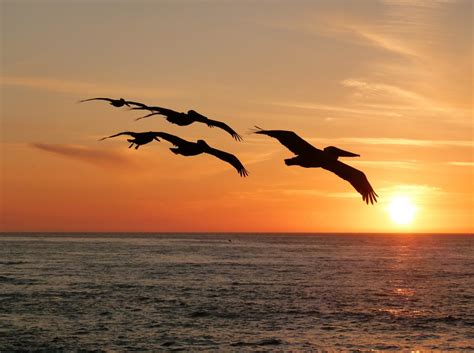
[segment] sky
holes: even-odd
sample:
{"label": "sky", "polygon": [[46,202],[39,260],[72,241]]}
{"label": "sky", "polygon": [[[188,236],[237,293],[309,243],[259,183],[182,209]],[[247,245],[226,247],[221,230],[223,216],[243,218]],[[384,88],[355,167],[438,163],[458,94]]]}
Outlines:
{"label": "sky", "polygon": [[[95,1],[1,0],[1,145],[1,191],[0,231],[260,232],[474,232],[472,51],[473,11],[470,0],[276,1]],[[367,206],[350,184],[325,170],[285,166],[284,159],[293,155],[272,138],[250,133],[255,125],[271,130],[292,130],[319,149],[331,145],[362,155],[357,158],[345,158],[346,163],[363,171],[379,196],[379,203]],[[169,132],[191,141],[204,138],[209,145],[237,155],[251,175],[242,179],[231,166],[209,155],[186,157],[173,155],[167,142],[156,142],[129,150],[125,137],[98,142],[99,138],[123,131],[153,131]],[[243,136],[244,142],[236,142],[224,131],[198,124],[180,128],[159,117],[133,121],[141,114],[97,101],[78,104],[79,100],[94,97],[118,97],[181,111],[193,109],[213,119],[225,121]],[[396,198],[404,198],[413,211],[412,220],[398,225],[390,208]]]}

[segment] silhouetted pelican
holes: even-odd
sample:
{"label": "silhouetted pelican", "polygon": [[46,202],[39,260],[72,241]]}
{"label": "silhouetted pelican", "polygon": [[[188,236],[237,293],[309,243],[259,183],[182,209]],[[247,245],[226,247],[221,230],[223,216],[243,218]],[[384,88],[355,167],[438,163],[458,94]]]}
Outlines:
{"label": "silhouetted pelican", "polygon": [[210,119],[200,114],[193,110],[189,110],[187,113],[179,112],[169,109],[155,106],[145,107],[141,107],[130,108],[133,110],[148,110],[152,113],[136,119],[134,120],[139,120],[145,118],[155,115],[161,115],[165,117],[167,121],[171,123],[176,124],[180,126],[186,126],[196,122],[204,123],[209,127],[217,127],[222,129],[231,135],[235,139],[238,141],[242,141],[242,137],[229,126],[223,122],[215,120]]}
{"label": "silhouetted pelican", "polygon": [[276,139],[297,156],[286,160],[285,158],[285,164],[289,166],[296,165],[308,168],[315,168],[320,167],[334,173],[343,179],[347,181],[361,194],[363,199],[367,204],[377,202],[376,197],[378,196],[369,183],[364,173],[350,166],[338,161],[338,157],[358,157],[359,155],[331,146],[327,147],[322,150],[316,148],[304,140],[295,133],[291,131],[277,130],[265,130],[258,127],[255,133],[267,135]]}
{"label": "silhouetted pelican", "polygon": [[204,140],[198,140],[197,142],[193,142],[187,141],[178,137],[164,132],[156,133],[162,139],[168,141],[177,147],[169,148],[173,153],[178,154],[185,156],[193,156],[205,153],[212,155],[232,165],[238,172],[240,176],[244,177],[248,175],[248,171],[244,167],[237,157],[232,154],[213,148],[207,144]]}
{"label": "silhouetted pelican", "polygon": [[142,145],[152,142],[153,140],[160,141],[157,136],[161,133],[152,131],[146,132],[136,132],[124,131],[126,132],[121,132],[116,134],[99,139],[99,141],[123,135],[128,135],[134,138],[129,139],[126,140],[131,143],[129,147],[130,149],[135,143],[135,149],[137,149]]}
{"label": "silhouetted pelican", "polygon": [[89,101],[98,100],[108,101],[112,106],[117,107],[122,107],[125,105],[129,107],[130,107],[130,104],[142,107],[146,106],[145,104],[137,102],[129,101],[127,101],[123,98],[116,99],[108,98],[89,98],[91,99],[87,99],[79,101],[80,102],[85,102]]}

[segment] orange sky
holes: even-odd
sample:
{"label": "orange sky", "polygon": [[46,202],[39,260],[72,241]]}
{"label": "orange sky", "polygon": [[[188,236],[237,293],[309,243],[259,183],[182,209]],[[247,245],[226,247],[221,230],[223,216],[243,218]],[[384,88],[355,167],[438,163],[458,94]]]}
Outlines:
{"label": "orange sky", "polygon": [[[473,232],[473,224],[472,1],[445,0],[316,1],[306,4],[287,1],[275,2],[175,1],[97,2],[16,1],[2,1],[1,122],[1,231],[219,231],[376,232],[406,231],[425,232]],[[272,138],[248,133],[255,124],[266,129],[292,130],[319,148],[332,145],[361,154],[361,158],[344,161],[365,173],[380,197],[376,206],[366,206],[351,185],[325,170],[284,166],[283,160],[293,155]],[[203,137],[211,146],[236,154],[250,172],[249,178],[241,178],[230,166],[210,156],[185,157],[172,155],[167,142],[149,144],[136,151],[128,148],[124,137],[98,142],[98,138],[124,130],[139,131],[165,131],[193,141]],[[187,127],[173,126],[160,117],[134,122],[140,114],[97,102],[77,104],[78,100],[97,96],[120,97],[182,111],[194,109],[209,117],[227,122],[244,137],[244,142],[236,142],[222,131],[197,124]],[[392,222],[387,211],[392,199],[400,194],[410,198],[417,210],[412,224],[401,226]]]}

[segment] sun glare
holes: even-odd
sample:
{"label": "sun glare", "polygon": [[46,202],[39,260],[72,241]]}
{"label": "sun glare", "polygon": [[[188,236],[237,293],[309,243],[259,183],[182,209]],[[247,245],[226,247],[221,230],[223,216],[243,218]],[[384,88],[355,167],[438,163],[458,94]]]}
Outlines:
{"label": "sun glare", "polygon": [[407,225],[412,223],[415,215],[416,209],[409,198],[405,196],[395,196],[392,200],[389,206],[388,211],[393,222],[399,225]]}

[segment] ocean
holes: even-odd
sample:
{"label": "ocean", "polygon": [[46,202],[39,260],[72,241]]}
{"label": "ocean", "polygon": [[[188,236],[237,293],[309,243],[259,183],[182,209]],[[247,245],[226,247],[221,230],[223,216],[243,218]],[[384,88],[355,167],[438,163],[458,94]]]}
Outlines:
{"label": "ocean", "polygon": [[0,235],[0,352],[25,351],[61,352],[66,351],[185,351],[253,352],[318,351],[474,351],[474,235],[383,234],[96,234],[4,234]]}

